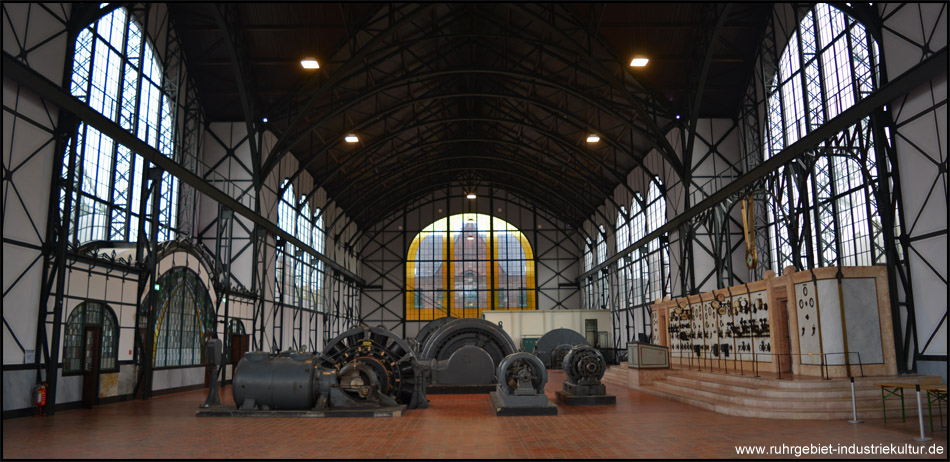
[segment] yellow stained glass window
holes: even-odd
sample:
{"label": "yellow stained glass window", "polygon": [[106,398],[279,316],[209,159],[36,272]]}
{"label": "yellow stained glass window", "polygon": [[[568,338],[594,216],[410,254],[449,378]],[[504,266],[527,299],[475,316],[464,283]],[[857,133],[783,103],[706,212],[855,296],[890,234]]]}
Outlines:
{"label": "yellow stained glass window", "polygon": [[406,319],[411,320],[429,320],[446,316],[461,317],[479,317],[484,310],[536,310],[535,265],[532,249],[525,236],[515,227],[503,220],[483,214],[468,213],[449,216],[432,223],[417,234],[409,247],[406,270]]}

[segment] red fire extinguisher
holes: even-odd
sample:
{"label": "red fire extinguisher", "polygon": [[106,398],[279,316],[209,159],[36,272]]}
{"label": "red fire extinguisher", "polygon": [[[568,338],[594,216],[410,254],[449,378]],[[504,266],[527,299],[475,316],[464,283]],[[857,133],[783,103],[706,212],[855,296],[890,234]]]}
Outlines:
{"label": "red fire extinguisher", "polygon": [[40,415],[43,415],[43,409],[46,404],[47,390],[47,383],[42,383],[34,387],[33,398],[35,403],[40,409]]}

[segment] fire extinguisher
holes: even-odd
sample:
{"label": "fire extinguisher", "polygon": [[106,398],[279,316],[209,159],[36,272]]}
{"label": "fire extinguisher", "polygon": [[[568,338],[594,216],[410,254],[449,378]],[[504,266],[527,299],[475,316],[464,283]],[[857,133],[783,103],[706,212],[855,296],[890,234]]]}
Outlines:
{"label": "fire extinguisher", "polygon": [[33,399],[35,403],[40,409],[40,413],[42,416],[43,409],[46,404],[47,392],[47,383],[42,383],[34,387],[33,392]]}

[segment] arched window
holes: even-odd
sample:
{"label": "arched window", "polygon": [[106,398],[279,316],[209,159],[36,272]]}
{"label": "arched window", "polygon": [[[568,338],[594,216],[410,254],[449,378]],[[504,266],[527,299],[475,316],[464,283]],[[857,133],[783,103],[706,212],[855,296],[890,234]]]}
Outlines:
{"label": "arched window", "polygon": [[[277,248],[276,269],[276,299],[287,305],[291,305],[304,309],[312,314],[322,310],[322,298],[323,266],[321,261],[313,255],[289,243],[284,243]],[[323,218],[318,207],[312,215],[305,195],[297,198],[292,184],[286,178],[281,185],[283,192],[278,204],[278,226],[318,252],[323,252],[325,245],[325,234],[323,230]],[[311,331],[315,336],[316,321],[308,322]],[[302,324],[298,324],[295,328],[302,329]],[[298,319],[303,323],[303,316]],[[301,339],[294,337],[295,341]]]}
{"label": "arched window", "polygon": [[86,301],[75,307],[69,316],[66,325],[63,354],[64,374],[82,373],[82,358],[86,350],[86,327],[95,327],[100,329],[100,372],[113,372],[118,370],[117,360],[118,330],[118,325],[114,311],[107,305],[96,302]]}
{"label": "arched window", "polygon": [[[874,149],[875,140],[868,117],[816,147],[811,156],[801,157],[791,169],[781,167],[769,185],[770,199],[767,204],[772,269],[779,272],[787,266],[802,268],[841,265],[870,265],[884,262],[882,226],[872,191],[878,182]],[[828,4],[818,4],[800,12],[798,27],[792,32],[767,92],[767,121],[764,138],[764,157],[769,158],[853,105],[873,91],[877,84],[879,55],[878,46],[860,23]]]}
{"label": "arched window", "polygon": [[[608,280],[609,272],[609,268],[602,268],[597,280],[598,298],[598,302],[595,308],[602,309],[607,309],[609,305],[609,285]],[[597,264],[599,265],[605,262],[607,258],[607,254],[606,231],[604,225],[599,225],[596,249],[597,257]]]}
{"label": "arched window", "polygon": [[[646,299],[650,302],[656,299],[669,294],[668,280],[669,276],[669,250],[667,238],[663,236],[649,242],[647,247],[648,253],[649,288]],[[667,205],[665,195],[661,188],[663,182],[656,176],[650,184],[646,202],[646,234],[651,233],[666,224]]]}
{"label": "arched window", "polygon": [[464,317],[478,317],[485,309],[506,310],[536,310],[535,291],[535,264],[532,249],[525,236],[515,227],[503,220],[482,214],[469,213],[450,216],[439,220],[424,228],[413,240],[408,251],[406,279],[407,307],[407,320],[427,320],[445,316]]}
{"label": "arched window", "polygon": [[[595,290],[595,280],[594,276],[588,276],[584,282],[584,308],[589,309],[594,309],[596,306],[596,300],[597,294]],[[593,243],[589,237],[585,237],[585,245],[583,250],[584,270],[585,273],[593,269],[594,255]]]}
{"label": "arched window", "polygon": [[[246,334],[245,326],[241,320],[232,318],[228,322],[225,333],[225,338],[223,346],[226,357],[231,358],[231,353],[232,335],[242,335]],[[229,358],[228,362],[230,362]]]}
{"label": "arched window", "polygon": [[203,361],[203,348],[206,333],[210,334],[214,332],[215,320],[215,313],[208,290],[192,270],[182,267],[176,267],[166,272],[157,280],[158,290],[154,330],[155,334],[155,341],[153,353],[153,364],[156,368],[165,367],[202,365]]}
{"label": "arched window", "polygon": [[[623,308],[628,307],[631,301],[630,293],[632,276],[630,272],[629,257],[624,257],[617,260],[618,278],[619,283],[618,294],[618,307]],[[618,212],[615,224],[616,241],[615,252],[618,253],[627,248],[630,244],[630,230],[627,218],[626,207],[622,206]]]}
{"label": "arched window", "polygon": [[[80,31],[77,38],[70,87],[71,94],[170,158],[176,158],[174,139],[175,100],[166,90],[162,66],[151,44],[141,27],[125,8],[118,8]],[[79,243],[98,240],[136,241],[140,217],[141,191],[146,165],[144,159],[90,126],[80,122],[76,136],[76,163],[73,208],[70,212],[74,240]],[[178,179],[164,171],[161,181],[158,209],[159,241],[174,239],[177,214]],[[152,213],[150,201],[146,213]],[[65,172],[68,167],[68,160],[63,167]]]}

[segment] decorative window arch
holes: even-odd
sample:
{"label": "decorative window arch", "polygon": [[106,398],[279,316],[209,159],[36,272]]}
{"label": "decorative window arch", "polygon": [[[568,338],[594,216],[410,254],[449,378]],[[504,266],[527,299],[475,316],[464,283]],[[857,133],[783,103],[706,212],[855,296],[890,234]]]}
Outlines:
{"label": "decorative window arch", "polygon": [[208,290],[195,272],[187,267],[174,267],[163,274],[157,281],[158,289],[157,300],[154,329],[155,341],[152,354],[154,368],[203,365],[203,347],[206,336],[214,334],[216,314]]}
{"label": "decorative window arch", "polygon": [[445,316],[464,317],[479,317],[484,310],[536,310],[535,277],[535,263],[532,249],[526,237],[514,226],[498,218],[483,214],[467,213],[448,216],[436,221],[423,229],[414,237],[408,250],[406,270],[406,320],[428,320]]}
{"label": "decorative window arch", "polygon": [[100,372],[113,372],[118,371],[117,355],[118,347],[118,324],[115,313],[108,305],[92,301],[85,301],[74,308],[67,319],[63,353],[64,375],[82,373],[82,361],[84,352],[85,332],[87,326],[97,326],[101,328],[100,364]]}
{"label": "decorative window arch", "polygon": [[[124,7],[120,7],[81,30],[76,40],[70,85],[70,93],[171,159],[177,159],[174,133],[176,110],[176,102],[165,82],[162,66],[151,43],[139,24]],[[75,143],[76,154],[75,185],[70,216],[72,237],[78,244],[99,240],[138,241],[142,184],[147,163],[143,158],[90,126],[79,123]],[[163,241],[175,239],[179,187],[177,178],[167,172],[163,172],[159,191],[158,218],[159,227],[157,239]],[[67,149],[63,175],[67,172],[70,145]],[[148,201],[146,213],[151,213],[152,203]]]}
{"label": "decorative window arch", "polygon": [[[873,191],[878,183],[874,135],[869,116],[818,145],[811,155],[799,158],[792,168],[780,168],[769,184],[769,199],[766,204],[772,269],[779,273],[788,266],[803,268],[841,265],[868,265],[885,263],[882,226]],[[767,88],[766,105],[767,122],[764,129],[764,159],[773,156],[868,95],[877,87],[880,56],[878,46],[862,24],[829,4],[818,4],[798,12],[799,26],[791,33],[772,80]]]}

